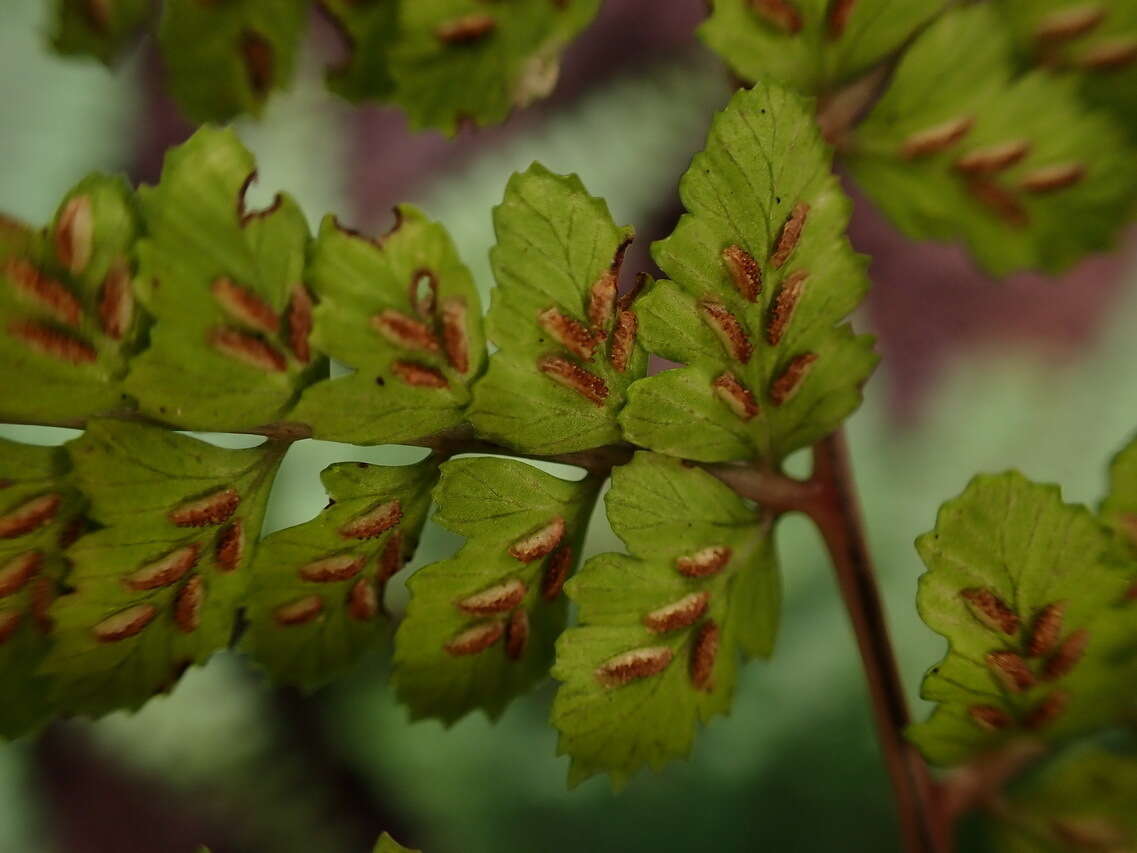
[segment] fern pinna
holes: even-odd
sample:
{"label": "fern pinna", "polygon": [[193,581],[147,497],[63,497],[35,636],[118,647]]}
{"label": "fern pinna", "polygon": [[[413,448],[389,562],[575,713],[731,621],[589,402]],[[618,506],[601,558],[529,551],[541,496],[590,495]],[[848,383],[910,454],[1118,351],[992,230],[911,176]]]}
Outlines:
{"label": "fern pinna", "polygon": [[[255,164],[232,132],[207,127],[169,155],[159,185],[136,189],[98,174],[77,185],[46,230],[4,220],[0,421],[82,427],[84,435],[56,449],[5,443],[0,461],[0,669],[15,700],[0,708],[0,731],[13,738],[55,717],[137,707],[219,649],[235,646],[280,682],[312,690],[348,668],[389,633],[384,590],[412,558],[427,516],[466,540],[455,555],[409,574],[410,602],[394,636],[394,688],[413,716],[452,722],[477,709],[491,716],[551,674],[559,683],[552,714],[574,783],[604,772],[620,787],[638,770],[688,754],[699,723],[728,710],[740,662],[773,653],[779,613],[778,520],[790,510],[807,513],[821,526],[853,601],[861,546],[839,522],[850,513],[835,430],[856,409],[877,360],[871,341],[846,322],[867,292],[866,265],[844,238],[850,211],[808,99],[769,79],[731,99],[679,186],[686,214],[651,253],[667,279],[633,276],[622,261],[632,235],[576,179],[535,165],[512,178],[495,213],[494,294],[484,319],[478,291],[442,226],[404,205],[390,233],[371,239],[327,217],[314,238],[295,202],[283,194],[263,211],[243,203]],[[1063,750],[1038,778],[1038,795],[1010,800],[1002,830],[1014,844],[1131,844],[1131,758],[1087,739],[1131,721],[1136,650],[1133,451],[1118,457],[1111,494],[1098,514],[1064,504],[1055,491],[1014,474],[978,478],[919,543],[929,569],[921,588],[920,611],[951,647],[924,685],[937,710],[909,734],[930,765],[964,766],[993,753],[1033,760],[1050,748]],[[1100,229],[1054,237],[1044,198],[1016,225],[949,163],[940,113],[893,127],[885,98],[852,149],[852,169],[956,183],[944,198],[979,207],[1021,230],[1005,265],[1064,263],[1102,238]],[[261,538],[261,523],[275,474],[291,443],[308,438],[422,446],[423,460],[407,466],[334,465],[322,475],[330,504],[315,519]],[[627,552],[582,557],[583,540],[599,500]],[[1118,790],[1102,800],[1085,795],[1056,817],[1038,808],[1056,790],[1083,790],[1105,772]],[[258,446],[226,450],[175,430],[239,432],[265,436]],[[804,482],[781,473],[789,454],[814,447],[815,475]],[[1087,190],[1080,204],[1105,218],[1118,199]],[[531,460],[575,465],[576,476],[550,474]],[[879,689],[901,695],[897,675],[885,672]],[[680,365],[651,373],[651,355]]]}

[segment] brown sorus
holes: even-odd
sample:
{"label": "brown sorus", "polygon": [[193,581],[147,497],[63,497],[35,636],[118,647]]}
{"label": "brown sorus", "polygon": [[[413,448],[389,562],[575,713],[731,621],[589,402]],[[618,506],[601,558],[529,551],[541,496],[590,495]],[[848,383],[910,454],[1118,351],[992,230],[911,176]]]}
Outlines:
{"label": "brown sorus", "polygon": [[55,227],[54,238],[56,254],[60,262],[73,274],[81,274],[91,260],[93,249],[94,225],[91,198],[85,195],[77,195],[69,199],[62,209]]}
{"label": "brown sorus", "polygon": [[1061,636],[1063,628],[1063,619],[1066,606],[1064,602],[1055,602],[1042,608],[1035,617],[1032,625],[1031,632],[1027,645],[1027,654],[1032,657],[1040,657],[1048,655],[1056,646]]}
{"label": "brown sorus", "polygon": [[722,250],[722,258],[728,270],[736,289],[748,302],[755,302],[762,289],[762,278],[761,267],[753,256],[739,245],[733,244]]}
{"label": "brown sorus", "polygon": [[465,612],[477,615],[490,615],[507,612],[518,606],[525,598],[527,591],[526,585],[519,579],[514,578],[492,586],[479,592],[466,597],[457,602],[457,607]]}
{"label": "brown sorus", "polygon": [[313,326],[312,312],[313,305],[310,293],[305,285],[299,284],[293,286],[287,313],[287,329],[289,346],[297,360],[306,365],[311,359],[310,336]]}
{"label": "brown sorus", "polygon": [[34,321],[17,321],[9,324],[8,331],[10,336],[20,341],[37,353],[72,364],[89,364],[97,361],[97,352],[91,345],[84,341],[52,326]]}
{"label": "brown sorus", "polygon": [[786,221],[777,240],[770,260],[771,266],[775,269],[780,269],[790,257],[799,242],[810,208],[809,204],[804,202],[797,202]]}
{"label": "brown sorus", "polygon": [[542,597],[548,601],[553,601],[560,595],[567,580],[573,563],[573,550],[568,544],[563,544],[552,553],[546,563],[542,581]]}
{"label": "brown sorus", "polygon": [[15,538],[31,532],[49,523],[56,517],[62,498],[58,493],[47,493],[30,499],[10,510],[0,517],[0,539]]}
{"label": "brown sorus", "polygon": [[1107,71],[1117,70],[1128,66],[1137,61],[1137,38],[1131,37],[1121,37],[1112,39],[1100,41],[1081,54],[1077,62],[1081,67],[1092,70]]}
{"label": "brown sorus", "polygon": [[633,310],[625,308],[618,312],[614,328],[612,332],[609,347],[609,361],[615,370],[622,373],[626,371],[634,349],[638,325],[638,318]]}
{"label": "brown sorus", "polygon": [[467,325],[467,309],[463,300],[455,298],[445,301],[441,309],[441,321],[445,353],[450,364],[459,374],[466,374],[470,369],[469,354],[470,346]]}
{"label": "brown sorus", "polygon": [[378,559],[378,568],[376,578],[380,584],[384,584],[400,570],[403,564],[402,545],[402,537],[400,532],[396,530],[388,537]]}
{"label": "brown sorus", "polygon": [[1004,650],[988,653],[985,659],[990,670],[1009,691],[1016,693],[1022,692],[1034,685],[1035,679],[1033,674],[1022,657],[1014,652]]}
{"label": "brown sorus", "polygon": [[803,24],[802,16],[796,7],[788,0],[749,0],[750,8],[766,23],[789,34],[796,34],[801,31]]}
{"label": "brown sorus", "polygon": [[1029,143],[1024,140],[1014,140],[974,149],[959,157],[953,165],[956,170],[971,175],[986,175],[1003,170],[1019,162],[1026,156],[1030,149]]}
{"label": "brown sorus", "polygon": [[397,361],[392,363],[392,372],[402,381],[410,386],[437,389],[444,389],[448,387],[448,381],[440,371],[431,367],[413,362],[405,361]]}
{"label": "brown sorus", "polygon": [[993,590],[986,588],[971,588],[962,590],[960,594],[974,617],[991,630],[1000,631],[1007,635],[1013,635],[1019,631],[1020,623],[1016,614]]}
{"label": "brown sorus", "polygon": [[691,651],[690,674],[693,685],[698,689],[708,691],[713,690],[713,671],[719,645],[719,629],[714,620],[709,619],[700,626]]}
{"label": "brown sorus", "polygon": [[634,276],[632,285],[629,289],[619,296],[617,303],[617,307],[626,309],[631,308],[647,286],[654,280],[647,272],[639,272]]}
{"label": "brown sorus", "polygon": [[41,633],[46,634],[50,633],[54,625],[50,613],[50,609],[56,598],[57,590],[57,584],[50,578],[42,576],[35,579],[31,585],[30,604],[30,611]]}
{"label": "brown sorus", "polygon": [[709,546],[689,555],[677,558],[676,567],[679,572],[687,577],[698,578],[708,577],[717,573],[728,563],[732,555],[732,549],[727,546]]}
{"label": "brown sorus", "polygon": [[664,633],[688,627],[698,621],[706,612],[709,603],[710,593],[704,590],[686,595],[675,601],[647,613],[643,618],[644,626],[657,633]]}
{"label": "brown sorus", "polygon": [[544,356],[538,360],[538,369],[559,384],[579,394],[596,406],[603,406],[609,394],[609,390],[604,380],[569,360],[560,356]]}
{"label": "brown sorus", "polygon": [[240,48],[248,80],[253,93],[261,99],[266,95],[272,86],[274,73],[274,56],[272,43],[255,30],[245,30],[241,36]]}
{"label": "brown sorus", "polygon": [[522,609],[517,609],[511,615],[506,630],[506,654],[512,660],[517,660],[521,658],[526,648],[530,630],[528,614]]}
{"label": "brown sorus", "polygon": [[12,258],[5,264],[5,273],[10,283],[20,298],[46,313],[53,319],[69,326],[76,327],[81,322],[82,308],[77,298],[60,282],[46,275],[24,258]]}
{"label": "brown sorus", "polygon": [[566,525],[563,517],[557,516],[535,530],[518,539],[509,546],[508,553],[516,559],[526,563],[532,562],[545,556],[552,552],[563,541],[566,531]]}
{"label": "brown sorus", "polygon": [[809,277],[808,270],[796,270],[783,281],[770,305],[767,321],[766,334],[767,342],[772,346],[778,346],[781,342],[793,316],[795,310],[804,292],[805,284]]}
{"label": "brown sorus", "polygon": [[498,619],[477,624],[460,632],[444,645],[444,650],[454,656],[462,656],[476,654],[484,651],[500,640],[504,632],[503,623]]}
{"label": "brown sorus", "polygon": [[205,598],[205,588],[203,579],[199,574],[193,574],[178,592],[174,604],[174,620],[179,630],[185,633],[192,633],[200,626],[201,618],[201,613]]}
{"label": "brown sorus", "polygon": [[745,421],[749,421],[759,413],[759,407],[753,395],[730,371],[720,374],[712,383],[714,392],[731,410],[736,416]]}
{"label": "brown sorus", "polygon": [[439,350],[439,343],[433,331],[424,323],[394,309],[385,309],[372,318],[372,327],[389,341],[402,349],[436,352]]}
{"label": "brown sorus", "polygon": [[727,354],[737,361],[744,363],[748,362],[753,352],[753,346],[742,325],[734,315],[721,304],[710,300],[702,300],[699,305],[699,310],[703,320],[717,336]]}
{"label": "brown sorus", "polygon": [[98,313],[101,327],[106,335],[115,340],[123,340],[132,325],[134,313],[134,296],[131,273],[126,261],[122,258],[116,258],[110,265],[100,290],[98,306]]}
{"label": "brown sorus", "polygon": [[1071,633],[1057,648],[1043,666],[1043,679],[1050,681],[1056,680],[1070,673],[1082,658],[1090,641],[1090,635],[1087,629],[1081,628]]}
{"label": "brown sorus", "polygon": [[486,37],[496,29],[497,24],[495,19],[490,15],[483,13],[471,13],[443,23],[435,27],[435,35],[441,41],[447,44],[465,44],[478,41]]}
{"label": "brown sorus", "polygon": [[299,576],[306,581],[318,583],[341,582],[356,576],[362,569],[365,562],[364,558],[349,554],[339,554],[313,561],[302,566],[298,571]]}
{"label": "brown sorus", "polygon": [[1084,165],[1077,163],[1066,164],[1057,164],[1043,167],[1023,175],[1019,181],[1019,185],[1023,190],[1034,193],[1044,193],[1066,188],[1082,180],[1087,172]]}
{"label": "brown sorus", "polygon": [[1069,8],[1056,10],[1044,16],[1039,22],[1035,30],[1035,35],[1038,41],[1051,44],[1074,39],[1095,29],[1105,17],[1105,9],[1099,6],[1081,5]]}
{"label": "brown sorus", "polygon": [[230,278],[222,276],[214,280],[211,286],[211,292],[215,300],[228,315],[242,324],[256,330],[275,335],[279,330],[279,318],[271,305],[251,289],[235,283]]}
{"label": "brown sorus", "polygon": [[324,601],[319,595],[309,595],[277,607],[273,612],[273,618],[278,625],[286,627],[306,624],[317,618],[322,612],[324,608]]}
{"label": "brown sorus", "polygon": [[7,597],[21,590],[30,579],[38,573],[42,565],[42,553],[33,550],[19,554],[0,565],[0,598]]}
{"label": "brown sorus", "polygon": [[244,554],[245,544],[245,537],[243,524],[238,520],[225,527],[218,535],[215,545],[215,561],[219,570],[223,572],[235,571],[239,566]]}
{"label": "brown sorus", "polygon": [[827,25],[829,36],[834,39],[839,38],[843,35],[854,10],[857,0],[832,0],[827,17]]}
{"label": "brown sorus", "polygon": [[998,707],[986,705],[978,705],[968,708],[968,715],[983,729],[989,731],[998,731],[1006,729],[1012,726],[1014,722],[1010,715]]}
{"label": "brown sorus", "polygon": [[340,535],[346,538],[361,539],[369,539],[377,537],[400,522],[403,516],[401,504],[397,498],[379,504],[339,528]]}
{"label": "brown sorus", "polygon": [[675,653],[671,648],[662,646],[635,649],[612,657],[595,670],[594,676],[601,685],[608,688],[622,686],[634,681],[660,673],[671,663]]}
{"label": "brown sorus", "polygon": [[94,638],[100,642],[116,642],[124,640],[139,634],[158,615],[158,609],[152,604],[139,604],[120,611],[101,621],[93,627],[92,631]]}
{"label": "brown sorus", "polygon": [[909,135],[902,144],[901,152],[904,157],[910,159],[933,154],[950,148],[962,139],[971,130],[975,120],[969,116],[959,116]]}
{"label": "brown sorus", "polygon": [[100,34],[107,34],[110,25],[113,0],[83,0],[80,5],[80,10],[87,20],[90,27]]}
{"label": "brown sorus", "polygon": [[540,312],[537,317],[538,323],[551,337],[580,359],[585,360],[591,359],[600,343],[605,339],[603,331],[587,329],[583,324],[553,306]]}
{"label": "brown sorus", "polygon": [[171,585],[180,580],[195,566],[199,558],[200,548],[197,544],[191,544],[172,551],[160,558],[145,565],[123,578],[123,583],[130,589],[141,591],[163,588]]}
{"label": "brown sorus", "polygon": [[347,610],[350,617],[358,621],[371,621],[377,615],[379,608],[378,592],[374,582],[367,578],[360,578],[351,588],[348,598]]}
{"label": "brown sorus", "polygon": [[1056,690],[1047,695],[1041,702],[1027,713],[1023,721],[1026,728],[1033,730],[1038,730],[1050,724],[1064,711],[1070,699],[1070,695],[1064,691]]}
{"label": "brown sorus", "polygon": [[217,327],[209,333],[209,343],[215,350],[228,357],[267,372],[283,372],[288,368],[284,355],[267,342],[255,335],[227,327]]}
{"label": "brown sorus", "polygon": [[14,635],[20,624],[22,617],[22,612],[13,610],[0,611],[0,645],[4,644]]}
{"label": "brown sorus", "polygon": [[611,269],[604,272],[591,286],[589,294],[588,316],[591,324],[596,327],[606,330],[612,321],[617,301],[618,279],[616,271]]}
{"label": "brown sorus", "polygon": [[59,547],[64,549],[68,548],[76,542],[86,531],[87,522],[83,516],[73,516],[61,530],[58,540]]}
{"label": "brown sorus", "polygon": [[183,503],[168,512],[168,520],[179,527],[201,527],[218,525],[228,520],[238,508],[241,499],[239,493],[231,487],[225,487],[204,496]]}
{"label": "brown sorus", "polygon": [[1027,211],[1014,195],[993,180],[975,177],[966,181],[965,185],[970,195],[997,217],[1012,227],[1024,227],[1029,221]]}
{"label": "brown sorus", "polygon": [[781,406],[793,397],[798,391],[818,357],[816,353],[809,352],[796,355],[787,365],[781,374],[771,382],[769,394],[772,403],[776,406]]}

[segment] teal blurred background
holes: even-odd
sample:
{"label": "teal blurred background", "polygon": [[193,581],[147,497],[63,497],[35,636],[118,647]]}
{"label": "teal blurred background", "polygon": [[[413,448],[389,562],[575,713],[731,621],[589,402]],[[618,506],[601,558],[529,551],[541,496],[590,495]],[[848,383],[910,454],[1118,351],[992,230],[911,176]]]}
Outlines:
{"label": "teal blurred background", "polygon": [[[619,796],[600,778],[569,792],[547,718],[553,689],[548,685],[516,702],[496,726],[472,717],[447,730],[430,721],[410,725],[387,686],[387,651],[379,650],[350,677],[310,698],[273,690],[236,656],[221,655],[136,715],[55,726],[36,740],[0,748],[0,851],[193,851],[201,842],[223,851],[364,851],[382,828],[429,853],[524,851],[888,851],[898,849],[888,789],[873,736],[857,652],[817,537],[805,523],[791,517],[778,528],[787,599],[777,655],[743,669],[732,713],[703,729],[690,760],[639,778]],[[919,623],[913,603],[920,566],[911,541],[931,526],[938,504],[959,492],[973,473],[1016,467],[1035,479],[1062,483],[1066,499],[1094,504],[1103,491],[1105,462],[1137,427],[1137,276],[1131,250],[1088,262],[1061,282],[1022,277],[1001,284],[983,280],[953,248],[907,245],[859,201],[853,240],[873,256],[874,296],[857,323],[879,333],[885,359],[849,429],[869,530],[904,677],[917,715],[927,712],[915,695],[922,671],[941,655],[943,643]],[[237,124],[261,164],[254,202],[284,187],[300,198],[314,226],[327,210],[360,227],[383,230],[392,204],[412,200],[448,226],[484,292],[489,288],[490,211],[511,172],[537,160],[558,172],[577,171],[593,193],[607,197],[617,220],[638,226],[641,247],[666,233],[678,213],[674,185],[729,90],[725,72],[689,37],[700,3],[610,2],[601,19],[571,54],[559,96],[498,129],[450,141],[410,135],[396,114],[350,109],[326,95],[319,80],[328,36],[317,28],[294,90],[275,99],[263,120]],[[54,58],[44,50],[45,6],[36,0],[5,0],[1,32],[0,210],[36,222],[47,221],[63,192],[89,170],[119,171],[152,182],[163,148],[189,133],[161,96],[146,52],[118,71]],[[421,452],[304,441],[292,448],[272,495],[269,530],[308,520],[325,502],[317,471],[336,460],[408,463]],[[431,525],[415,566],[449,555],[457,539]],[[0,426],[0,435],[39,444],[61,442],[72,432]],[[601,517],[596,518],[587,553],[620,547]],[[964,845],[985,850],[981,828],[965,826]],[[248,443],[248,438],[209,437],[220,443]]]}

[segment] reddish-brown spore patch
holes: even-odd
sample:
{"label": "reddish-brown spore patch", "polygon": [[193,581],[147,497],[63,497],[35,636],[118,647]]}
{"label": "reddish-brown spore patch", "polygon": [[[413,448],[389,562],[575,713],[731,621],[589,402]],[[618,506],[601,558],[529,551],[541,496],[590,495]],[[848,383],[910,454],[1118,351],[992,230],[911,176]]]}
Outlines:
{"label": "reddish-brown spore patch", "polygon": [[238,508],[241,499],[239,493],[231,487],[226,487],[200,498],[190,500],[169,511],[168,516],[169,521],[179,527],[201,527],[218,525],[228,520]]}
{"label": "reddish-brown spore patch", "polygon": [[559,384],[577,393],[596,406],[604,406],[610,391],[604,380],[569,360],[560,356],[545,356],[538,360],[538,369]]}

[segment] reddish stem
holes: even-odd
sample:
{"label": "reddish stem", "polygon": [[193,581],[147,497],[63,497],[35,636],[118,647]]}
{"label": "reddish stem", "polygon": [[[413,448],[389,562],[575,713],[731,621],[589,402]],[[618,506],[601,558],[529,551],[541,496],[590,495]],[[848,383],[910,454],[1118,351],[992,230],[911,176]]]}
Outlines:
{"label": "reddish stem", "polygon": [[910,718],[859,509],[844,434],[839,430],[813,447],[814,469],[811,481],[818,491],[815,499],[804,508],[820,530],[834,566],[839,587],[853,627],[868,682],[878,736],[895,793],[905,851],[912,853],[948,853],[951,847],[950,828],[938,804],[936,787],[921,756],[904,737]]}

